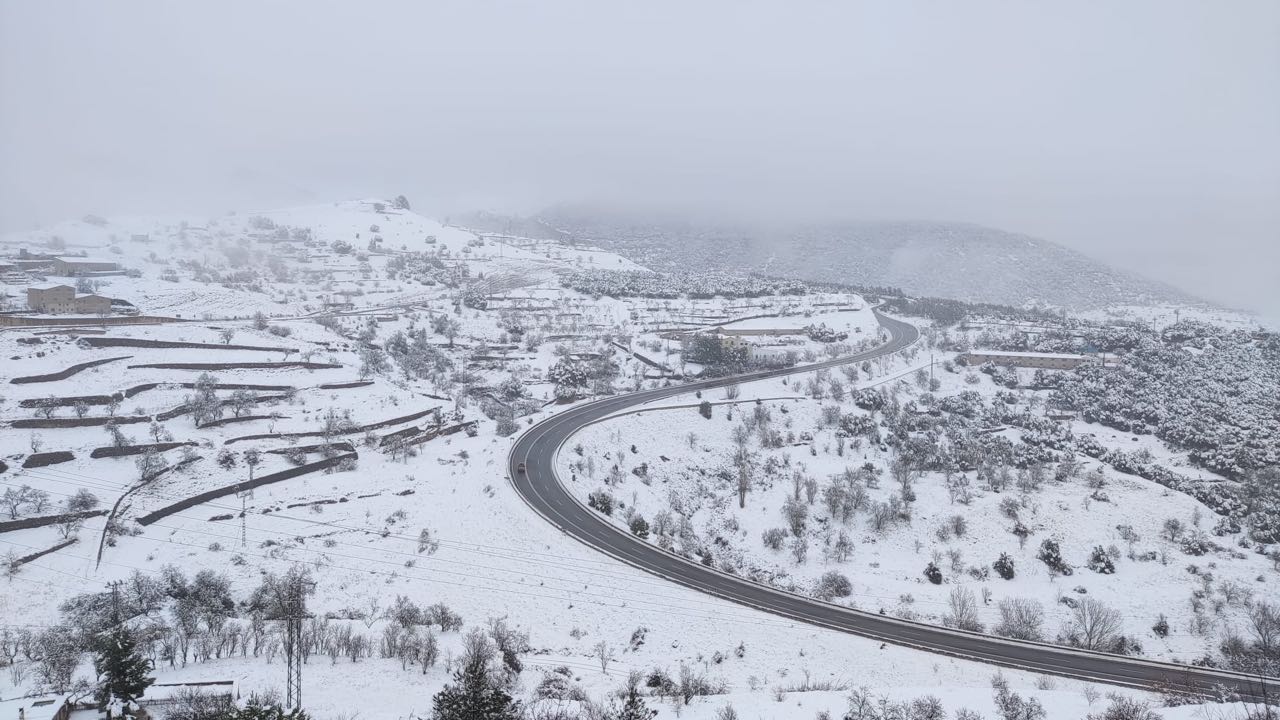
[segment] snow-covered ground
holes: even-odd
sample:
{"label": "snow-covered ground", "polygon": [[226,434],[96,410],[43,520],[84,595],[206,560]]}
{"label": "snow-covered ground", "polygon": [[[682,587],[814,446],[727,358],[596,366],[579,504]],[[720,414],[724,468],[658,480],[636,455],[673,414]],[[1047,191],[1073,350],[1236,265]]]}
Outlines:
{"label": "snow-covered ground", "polygon": [[[837,436],[838,428],[822,419],[823,407],[865,415],[848,400],[808,400],[805,376],[743,384],[735,401],[727,400],[723,391],[675,396],[584,429],[567,443],[559,459],[561,472],[584,503],[592,491],[610,492],[621,506],[611,518],[625,528],[634,510],[652,526],[656,516],[687,517],[699,539],[713,549],[717,564],[743,575],[765,578],[780,586],[812,594],[822,574],[836,570],[852,582],[851,594],[835,602],[941,624],[952,588],[969,587],[980,600],[979,616],[988,629],[999,623],[998,603],[1005,598],[1033,598],[1045,608],[1044,635],[1051,640],[1072,615],[1063,598],[1093,597],[1120,611],[1127,633],[1140,639],[1146,656],[1185,662],[1216,651],[1222,631],[1247,624],[1246,598],[1274,593],[1275,574],[1267,557],[1229,547],[1205,557],[1189,557],[1162,535],[1165,519],[1176,518],[1190,528],[1212,526],[1215,513],[1196,500],[1143,479],[1106,468],[1105,503],[1094,500],[1086,477],[1100,464],[1086,460],[1079,477],[1060,484],[1051,480],[1035,491],[1022,492],[1013,486],[999,493],[973,486],[970,503],[953,502],[941,474],[926,474],[917,481],[911,519],[876,531],[868,511],[860,511],[844,524],[824,507],[824,490],[867,462],[886,472],[893,454],[868,443],[855,446]],[[739,505],[734,433],[746,417],[763,413],[787,441],[779,448],[761,448],[753,430],[748,441],[753,478],[742,509]],[[805,560],[797,563],[783,505],[796,494],[795,474],[816,480],[815,495],[799,490],[808,515]],[[1075,573],[1066,577],[1051,574],[1037,556],[1042,539],[1056,539]],[[1085,568],[1089,553],[1097,546],[1120,548],[1115,574],[1099,574]],[[1208,628],[1194,630],[1193,595],[1207,589],[1211,603],[1221,603]],[[900,489],[887,472],[867,491],[867,505],[885,501]],[[901,359],[882,373],[860,380],[859,388],[899,375],[920,364]],[[1004,581],[989,568],[1003,552],[1014,560],[1016,576]],[[944,384],[938,395],[972,388],[956,375],[941,373]],[[787,539],[777,551],[764,546],[762,535],[781,527]],[[927,582],[922,571],[935,561],[947,578],[941,586]],[[838,559],[832,552],[841,532],[854,543],[847,559]],[[1168,616],[1170,632],[1162,639],[1151,630],[1160,613]],[[1100,438],[1130,450],[1130,437],[1103,431]],[[1033,533],[1024,545],[1010,530],[1018,519]],[[703,398],[713,403],[712,419],[701,418],[696,406]],[[904,400],[916,392],[909,379],[897,380]],[[1128,544],[1119,527],[1127,526],[1141,538]],[[963,518],[964,534],[952,531],[955,516]],[[1133,555],[1155,554],[1148,562],[1128,558]],[[1002,507],[1012,500],[1016,519]],[[994,389],[984,375],[984,390]]]}
{"label": "snow-covered ground", "polygon": [[[628,260],[593,249],[470,234],[374,199],[216,218],[111,219],[103,226],[79,222],[2,238],[0,249],[48,251],[48,243],[116,258],[139,277],[104,276],[99,292],[133,302],[142,314],[181,317],[184,323],[107,327],[102,337],[288,349],[86,347],[74,331],[0,329],[4,390],[0,410],[0,488],[41,490],[45,500],[1,508],[1,520],[49,515],[82,489],[93,494],[120,532],[106,533],[107,517],[0,533],[4,564],[75,537],[79,541],[14,568],[0,584],[0,632],[39,634],[62,621],[61,603],[135,575],[159,579],[166,565],[226,574],[234,600],[244,601],[267,573],[305,565],[317,583],[307,607],[330,632],[346,627],[372,644],[358,659],[313,655],[304,672],[304,698],[314,717],[411,717],[426,714],[463,644],[460,631],[439,632],[441,660],[427,669],[378,655],[388,609],[402,596],[422,606],[443,602],[474,628],[496,617],[530,634],[516,695],[530,700],[545,674],[561,668],[596,701],[623,685],[629,672],[702,673],[725,690],[684,708],[654,697],[663,717],[710,718],[730,703],[745,717],[812,718],[820,711],[845,712],[849,691],[863,686],[899,701],[934,694],[952,711],[963,706],[991,716],[990,666],[908,650],[790,622],[665,583],[571,541],[527,509],[503,474],[512,439],[496,432],[508,413],[518,429],[557,411],[548,371],[565,357],[603,356],[608,385],[623,391],[668,382],[631,351],[678,371],[680,343],[663,332],[675,325],[797,329],[817,322],[850,334],[849,345],[875,340],[876,323],[860,297],[841,293],[670,301],[589,297],[560,286],[559,273],[583,267],[640,270]],[[876,537],[853,525],[858,547],[844,564],[857,606],[935,619],[944,609],[946,591],[918,580],[933,549],[960,549],[967,564],[989,564],[1000,549],[1016,557],[1020,573],[1014,581],[949,580],[994,590],[993,602],[1012,594],[1042,598],[1053,625],[1062,612],[1054,599],[1078,585],[1122,608],[1137,633],[1166,611],[1174,628],[1168,641],[1143,641],[1153,657],[1188,657],[1206,648],[1182,627],[1179,608],[1198,581],[1180,556],[1168,565],[1120,561],[1117,575],[1050,579],[1029,555],[1041,537],[1058,536],[1076,563],[1093,543],[1114,543],[1114,524],[1129,522],[1155,548],[1164,516],[1193,517],[1196,502],[1113,472],[1109,502],[1082,507],[1080,485],[1046,486],[1023,510],[1037,533],[1022,551],[995,509],[1002,496],[977,493],[965,537],[940,542],[934,526],[956,512],[934,477],[920,480],[913,523]],[[816,535],[804,566],[760,547],[761,532],[784,524],[777,508],[791,486],[789,476],[751,491],[741,512],[732,493],[694,470],[722,466],[732,451],[731,427],[762,398],[806,396],[802,377],[742,386],[732,424],[718,391],[711,421],[691,409],[650,409],[592,427],[578,437],[585,450],[560,458],[585,496],[610,469],[605,453],[626,458],[619,500],[651,517],[681,494],[697,532],[718,531],[743,561],[782,571],[800,587],[828,568]],[[32,405],[46,398],[103,395],[158,382],[113,406],[59,407],[52,418],[151,417],[191,402],[199,370],[130,367],[160,363],[275,363],[300,361],[338,365],[330,368],[240,368],[209,371],[219,384],[287,386],[287,390],[248,390],[260,400],[239,410],[260,419],[198,427],[191,414],[119,426],[123,441],[103,427],[13,427],[43,417]],[[856,461],[886,464],[880,448],[836,448],[831,428],[817,429],[822,404],[804,399],[763,401],[780,428],[814,437],[771,452],[822,480]],[[246,450],[263,451],[255,478],[296,465],[276,449],[349,440],[360,457],[353,467],[304,475],[203,503],[143,526],[138,518],[188,497],[249,479]],[[283,687],[283,660],[263,655],[156,664],[159,680],[235,679],[244,691]],[[1077,718],[1106,706],[1077,682],[1004,671],[1015,690],[1044,702],[1051,718]],[[398,430],[434,428],[435,413],[329,439],[279,435],[320,432],[330,411],[357,427],[435,410],[442,425],[474,421],[475,429],[424,440],[410,455],[379,444]],[[151,482],[141,482],[137,456],[92,458],[93,449],[166,438],[195,444],[159,453],[165,465],[200,458]],[[409,373],[393,358],[385,368],[366,368],[369,352],[419,332],[414,354],[439,353],[451,368]],[[22,661],[0,671],[0,698],[34,690],[42,684],[39,663]],[[875,364],[858,386],[886,383],[928,361],[921,353]],[[1214,577],[1254,587],[1259,560],[1214,558]],[[793,338],[800,355],[816,360],[830,347],[801,336],[748,336],[758,346]],[[119,355],[128,357],[49,382],[7,382]],[[24,469],[31,454],[71,451],[71,461]],[[567,464],[595,457],[595,482]],[[943,372],[941,394],[970,386]],[[395,269],[408,252],[422,271]],[[647,461],[650,485],[629,473]],[[4,287],[21,306],[24,286]],[[247,631],[249,619],[242,614],[228,622]],[[614,658],[601,668],[600,642]],[[1181,707],[1165,717],[1194,717]],[[166,609],[150,619],[172,622]]]}

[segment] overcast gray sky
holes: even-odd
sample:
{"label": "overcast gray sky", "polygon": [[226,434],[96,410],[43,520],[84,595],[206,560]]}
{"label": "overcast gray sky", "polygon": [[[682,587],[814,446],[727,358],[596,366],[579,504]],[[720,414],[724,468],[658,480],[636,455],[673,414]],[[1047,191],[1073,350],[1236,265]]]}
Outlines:
{"label": "overcast gray sky", "polygon": [[474,207],[526,211],[559,201],[606,200],[777,217],[960,220],[1041,236],[1221,301],[1280,315],[1280,4],[1274,0],[1085,2],[605,2],[601,0],[524,2],[227,2],[0,0],[0,229],[19,229],[83,214],[209,212],[404,192],[419,206],[444,212]]}

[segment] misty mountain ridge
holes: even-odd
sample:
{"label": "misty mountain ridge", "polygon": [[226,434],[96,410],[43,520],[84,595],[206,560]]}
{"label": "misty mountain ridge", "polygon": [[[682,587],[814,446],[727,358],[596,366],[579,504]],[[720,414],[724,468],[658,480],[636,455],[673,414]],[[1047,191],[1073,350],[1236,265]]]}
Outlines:
{"label": "misty mountain ridge", "polygon": [[791,226],[753,227],[664,219],[639,219],[632,215],[557,206],[536,219],[572,241],[594,244],[655,270],[713,269],[863,286],[892,286],[912,294],[1018,306],[1047,306],[1082,309],[1131,304],[1205,304],[1199,299],[1177,288],[1124,271],[1047,240],[966,223],[928,222],[847,222]]}

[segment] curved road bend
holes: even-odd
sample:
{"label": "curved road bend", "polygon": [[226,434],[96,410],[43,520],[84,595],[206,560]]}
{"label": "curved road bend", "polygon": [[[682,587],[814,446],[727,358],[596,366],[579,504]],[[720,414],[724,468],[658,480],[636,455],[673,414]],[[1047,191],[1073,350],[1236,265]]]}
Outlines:
{"label": "curved road bend", "polygon": [[[877,319],[890,335],[890,341],[870,351],[805,366],[751,373],[604,398],[577,406],[534,425],[519,438],[510,453],[508,471],[517,492],[531,508],[572,537],[614,558],[683,586],[786,618],[916,649],[1030,671],[1144,689],[1167,687],[1205,693],[1220,685],[1235,689],[1244,700],[1276,700],[1280,679],[1077,650],[1043,643],[1017,641],[903,620],[839,606],[768,587],[690,561],[636,538],[603,518],[573,497],[556,476],[555,465],[559,449],[577,431],[618,411],[666,397],[738,383],[812,371],[884,356],[912,345],[920,336],[916,327],[876,312]],[[515,472],[521,462],[526,463],[526,473]]]}

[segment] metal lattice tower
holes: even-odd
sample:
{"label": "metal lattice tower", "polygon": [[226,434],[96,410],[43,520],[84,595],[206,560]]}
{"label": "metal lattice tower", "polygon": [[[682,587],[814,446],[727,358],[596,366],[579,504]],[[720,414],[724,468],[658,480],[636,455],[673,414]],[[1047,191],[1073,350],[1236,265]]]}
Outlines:
{"label": "metal lattice tower", "polygon": [[247,547],[247,529],[246,525],[247,511],[247,500],[253,498],[253,489],[246,490],[242,489],[236,492],[236,496],[240,499],[242,507],[240,517],[240,522],[241,544],[242,548]]}
{"label": "metal lattice tower", "polygon": [[302,669],[304,658],[303,620],[307,617],[306,606],[306,596],[311,591],[315,584],[291,583],[276,600],[278,613],[268,619],[284,622],[284,652],[286,660],[286,706],[298,710],[302,708]]}
{"label": "metal lattice tower", "polygon": [[299,614],[285,618],[285,652],[287,664],[286,693],[286,706],[300,710],[302,701],[302,618]]}

